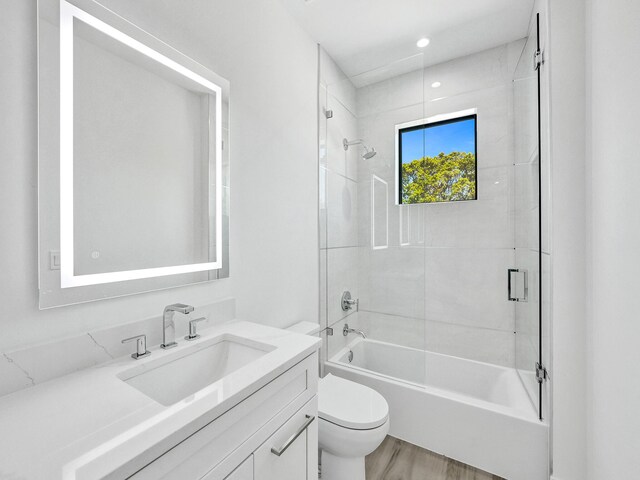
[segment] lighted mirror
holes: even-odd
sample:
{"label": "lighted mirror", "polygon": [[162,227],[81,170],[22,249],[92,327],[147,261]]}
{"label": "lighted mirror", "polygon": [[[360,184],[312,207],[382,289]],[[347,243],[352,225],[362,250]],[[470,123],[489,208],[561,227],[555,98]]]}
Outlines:
{"label": "lighted mirror", "polygon": [[219,76],[91,0],[39,0],[39,152],[40,274],[40,308],[44,308],[135,293],[228,277],[228,199],[229,195],[228,156],[228,82]]}

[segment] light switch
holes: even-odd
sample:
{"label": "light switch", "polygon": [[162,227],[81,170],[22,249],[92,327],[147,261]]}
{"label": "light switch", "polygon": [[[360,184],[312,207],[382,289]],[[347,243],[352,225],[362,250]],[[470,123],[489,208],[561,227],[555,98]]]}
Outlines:
{"label": "light switch", "polygon": [[50,270],[60,270],[60,252],[58,251],[50,251],[49,254],[50,266]]}

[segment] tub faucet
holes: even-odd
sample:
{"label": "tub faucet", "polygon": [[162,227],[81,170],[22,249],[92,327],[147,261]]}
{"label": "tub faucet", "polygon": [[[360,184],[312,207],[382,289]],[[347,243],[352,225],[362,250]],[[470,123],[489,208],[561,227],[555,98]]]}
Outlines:
{"label": "tub faucet", "polygon": [[355,333],[359,335],[364,339],[366,339],[366,336],[364,332],[356,329],[349,328],[349,326],[346,322],[343,328],[343,336],[347,336],[350,333]]}
{"label": "tub faucet", "polygon": [[177,346],[175,339],[175,330],[174,315],[176,312],[184,314],[188,314],[194,311],[194,306],[177,303],[165,307],[163,314],[163,341],[160,348],[169,349]]}

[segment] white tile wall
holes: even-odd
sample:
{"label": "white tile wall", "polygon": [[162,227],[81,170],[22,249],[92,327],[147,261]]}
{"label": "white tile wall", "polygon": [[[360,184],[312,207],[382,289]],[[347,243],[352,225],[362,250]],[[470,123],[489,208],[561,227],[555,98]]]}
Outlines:
{"label": "white tile wall", "polygon": [[362,310],[416,318],[424,318],[424,303],[425,275],[424,264],[425,252],[422,248],[392,246],[386,249],[374,250],[367,247],[360,247],[359,264],[360,296],[360,306]]}
{"label": "white tile wall", "polygon": [[493,248],[513,248],[514,238],[512,207],[513,183],[513,167],[479,168],[478,173],[478,200],[425,205],[425,242],[427,246],[440,247]]}
{"label": "white tile wall", "polygon": [[537,186],[533,184],[532,179],[536,181],[539,177],[538,169],[539,165],[536,157],[534,163],[518,164],[513,167],[514,173],[514,205],[515,239],[515,246],[521,248],[529,248],[538,249],[539,239],[538,240],[539,224],[539,207]]}
{"label": "white tile wall", "polygon": [[361,327],[359,321],[360,312],[353,312],[344,319],[338,322],[333,325],[333,336],[326,335],[326,342],[328,359],[332,357],[349,343],[353,340],[353,335],[344,336],[342,331],[344,322],[348,322],[350,328],[360,329]]}
{"label": "white tile wall", "polygon": [[[425,99],[429,101],[435,98],[459,95],[464,93],[484,90],[510,83],[517,59],[524,45],[522,41],[517,41],[512,43],[429,67],[424,71],[424,85]],[[430,86],[435,81],[441,82],[441,87],[435,89]]]}
{"label": "white tile wall", "polygon": [[442,248],[426,248],[425,253],[425,314],[427,319],[442,322],[481,328],[491,328],[510,332],[514,332],[514,303],[507,300],[506,281],[506,271],[514,265],[514,249]]}
{"label": "white tile wall", "polygon": [[368,146],[373,146],[378,153],[372,159],[359,161],[359,180],[364,181],[374,174],[392,183],[395,178],[395,144],[394,137],[396,124],[425,117],[422,101],[408,106],[402,106],[389,110],[358,116],[358,125],[359,137],[369,142]]}
{"label": "white tile wall", "polygon": [[327,256],[328,260],[327,265],[328,287],[327,303],[328,321],[329,326],[333,325],[354,312],[352,310],[346,312],[341,309],[341,299],[344,291],[350,291],[352,298],[359,299],[358,258],[359,247],[347,247],[345,248],[333,248],[327,250]]}
{"label": "white tile wall", "polygon": [[458,94],[426,102],[424,109],[424,117],[456,112],[473,108],[477,109],[478,119],[477,127],[478,131],[478,167],[480,168],[513,164],[512,125],[512,92],[510,83]]}
{"label": "white tile wall", "polygon": [[326,112],[328,108],[327,103],[328,102],[327,95],[327,87],[323,84],[319,84],[318,101],[318,118],[319,164],[321,168],[327,168],[327,125]]}
{"label": "white tile wall", "polygon": [[319,297],[320,303],[319,308],[320,324],[322,330],[328,326],[327,305],[328,305],[327,300],[327,249],[321,249],[319,259],[320,264],[319,267]]}
{"label": "white tile wall", "polygon": [[357,323],[351,322],[366,333],[369,338],[392,343],[412,348],[425,349],[435,352],[506,366],[514,366],[514,336],[513,332],[470,327],[401,316],[381,314],[377,312],[359,311]]}
{"label": "white tile wall", "polygon": [[423,78],[424,74],[422,70],[417,70],[412,72],[389,79],[384,81],[360,88],[357,90],[357,111],[359,118],[370,116],[378,113],[392,111],[399,108],[414,105],[422,105],[423,101],[423,91],[424,87]]}
{"label": "white tile wall", "polygon": [[327,241],[328,229],[327,231],[328,205],[327,198],[328,192],[327,188],[329,171],[324,167],[320,165],[318,177],[319,187],[319,200],[318,205],[319,213],[318,211],[319,219],[319,248],[324,250],[327,246]]}
{"label": "white tile wall", "polygon": [[368,311],[360,311],[358,317],[358,327],[367,333],[368,338],[387,342],[412,348],[424,349],[426,337],[426,322],[420,318],[413,318]]}
{"label": "white tile wall", "polygon": [[327,170],[327,248],[344,247],[352,247],[358,245],[358,235],[357,212],[358,203],[357,199],[358,183],[330,170]]}
{"label": "white tile wall", "polygon": [[514,336],[513,332],[480,328],[444,323],[427,321],[425,326],[426,334],[426,348],[431,351],[509,367],[514,367]]}
{"label": "white tile wall", "polygon": [[327,108],[333,112],[333,117],[326,121],[327,138],[326,142],[327,146],[327,165],[330,170],[353,180],[357,180],[357,168],[359,158],[362,152],[362,148],[358,145],[351,146],[345,151],[343,145],[343,139],[345,138],[350,141],[358,139],[357,119],[354,113],[348,109],[337,99],[332,94],[329,86],[329,94],[327,97]]}
{"label": "white tile wall", "polygon": [[351,81],[327,53],[323,48],[320,48],[320,84],[326,87],[328,92],[348,109],[355,113],[357,108],[356,101],[356,91],[355,87]]}

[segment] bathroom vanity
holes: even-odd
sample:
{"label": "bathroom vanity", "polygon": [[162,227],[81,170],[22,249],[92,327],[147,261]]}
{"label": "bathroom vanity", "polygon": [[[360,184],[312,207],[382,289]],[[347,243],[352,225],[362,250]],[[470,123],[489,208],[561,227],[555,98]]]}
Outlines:
{"label": "bathroom vanity", "polygon": [[295,480],[317,478],[317,399],[319,339],[242,321],[235,321],[208,329],[195,341],[182,341],[170,351],[152,347],[150,356],[135,360],[128,356],[91,368],[0,398],[0,477],[28,479],[172,479]]}

